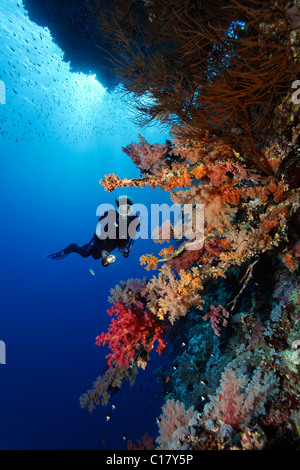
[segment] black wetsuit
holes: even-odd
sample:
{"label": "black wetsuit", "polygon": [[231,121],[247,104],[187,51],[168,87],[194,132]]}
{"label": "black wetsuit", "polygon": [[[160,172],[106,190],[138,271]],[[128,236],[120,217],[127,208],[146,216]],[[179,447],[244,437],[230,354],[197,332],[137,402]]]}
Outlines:
{"label": "black wetsuit", "polygon": [[[77,253],[84,258],[91,256],[96,260],[101,258],[103,250],[110,253],[117,248],[123,252],[124,256],[126,256],[126,249],[130,247],[136,233],[140,225],[138,220],[138,216],[134,214],[126,218],[127,227],[126,228],[126,233],[120,234],[119,226],[120,227],[119,213],[113,210],[106,212],[98,219],[101,227],[101,233],[105,232],[108,236],[104,239],[100,239],[95,232],[90,242],[82,246],[81,247],[74,243],[70,245],[63,250],[66,255],[72,253]],[[114,226],[114,230],[109,231],[109,225],[107,222],[110,215],[116,223]],[[131,227],[132,233],[128,234],[128,227]]]}

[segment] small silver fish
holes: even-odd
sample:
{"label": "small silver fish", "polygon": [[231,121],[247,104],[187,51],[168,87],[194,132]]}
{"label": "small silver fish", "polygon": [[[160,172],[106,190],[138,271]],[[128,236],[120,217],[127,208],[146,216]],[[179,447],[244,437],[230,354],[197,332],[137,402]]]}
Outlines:
{"label": "small silver fish", "polygon": [[89,269],[90,274],[93,276],[95,276],[95,271],[93,269]]}

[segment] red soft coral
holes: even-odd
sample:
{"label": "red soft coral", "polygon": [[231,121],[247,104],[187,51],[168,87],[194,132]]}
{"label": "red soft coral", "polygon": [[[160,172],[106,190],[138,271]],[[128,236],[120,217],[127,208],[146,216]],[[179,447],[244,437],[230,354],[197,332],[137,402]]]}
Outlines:
{"label": "red soft coral", "polygon": [[154,450],[155,448],[155,440],[146,432],[143,436],[141,440],[137,440],[137,443],[135,444],[130,440],[128,441],[127,446],[127,450]]}
{"label": "red soft coral", "polygon": [[188,250],[184,252],[179,256],[167,262],[167,265],[173,269],[176,268],[176,269],[178,273],[181,269],[186,270],[190,269],[192,266],[200,260],[203,249],[199,249],[201,250]]}
{"label": "red soft coral", "polygon": [[116,360],[119,366],[125,366],[129,367],[133,360],[137,360],[138,364],[142,366],[145,364],[145,356],[153,349],[155,341],[159,341],[156,351],[160,354],[165,350],[166,342],[162,339],[167,327],[149,312],[143,310],[143,304],[139,301],[130,308],[120,302],[116,302],[108,311],[110,316],[114,315],[118,318],[112,318],[111,324],[108,329],[108,332],[96,337],[96,345],[102,345],[109,344],[109,347],[112,352],[107,355],[109,366]]}

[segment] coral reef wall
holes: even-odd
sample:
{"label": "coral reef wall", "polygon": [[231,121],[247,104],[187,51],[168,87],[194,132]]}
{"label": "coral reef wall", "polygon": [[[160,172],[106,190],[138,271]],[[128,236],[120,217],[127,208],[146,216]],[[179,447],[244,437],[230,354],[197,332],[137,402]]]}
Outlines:
{"label": "coral reef wall", "polygon": [[[197,206],[204,207],[203,230],[191,230],[178,237],[178,224],[169,220],[156,229],[155,242],[166,244],[158,256],[147,252],[140,259],[146,270],[158,271],[151,278],[124,280],[112,290],[110,301],[113,305],[108,314],[113,317],[107,333],[99,332],[95,344],[109,346],[108,366],[89,391],[81,397],[81,405],[92,410],[101,402],[105,405],[126,378],[132,385],[139,369],[146,367],[153,349],[162,355],[169,342],[175,344],[169,366],[157,371],[157,378],[165,393],[166,401],[159,419],[159,435],[156,442],[161,449],[257,449],[296,448],[299,444],[299,361],[297,348],[300,343],[299,318],[299,129],[299,101],[292,92],[299,72],[299,8],[294,1],[209,1],[169,0],[127,1],[117,0],[109,3],[97,1],[82,4],[86,26],[93,24],[93,32],[103,32],[102,43],[113,72],[140,113],[141,125],[157,120],[164,123],[171,139],[163,145],[147,142],[142,135],[123,150],[140,171],[140,178],[121,178],[113,172],[99,181],[108,192],[121,188],[149,186],[167,191],[175,205],[192,207],[190,219],[197,220]],[[153,441],[146,434],[136,447],[153,446]]]}

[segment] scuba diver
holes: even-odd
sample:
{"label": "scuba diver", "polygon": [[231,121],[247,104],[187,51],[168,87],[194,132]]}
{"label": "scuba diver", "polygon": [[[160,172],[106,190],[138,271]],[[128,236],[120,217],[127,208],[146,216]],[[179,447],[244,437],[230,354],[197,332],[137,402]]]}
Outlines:
{"label": "scuba diver", "polygon": [[61,251],[45,256],[53,260],[60,260],[72,253],[77,253],[84,258],[91,256],[96,260],[102,258],[102,265],[106,267],[114,263],[116,258],[111,252],[117,248],[123,255],[127,259],[134,242],[136,233],[140,226],[140,217],[133,213],[133,202],[131,198],[127,196],[121,196],[115,199],[117,209],[112,208],[107,211],[99,218],[99,222],[97,226],[96,232],[90,242],[80,247],[74,243],[69,245]]}

